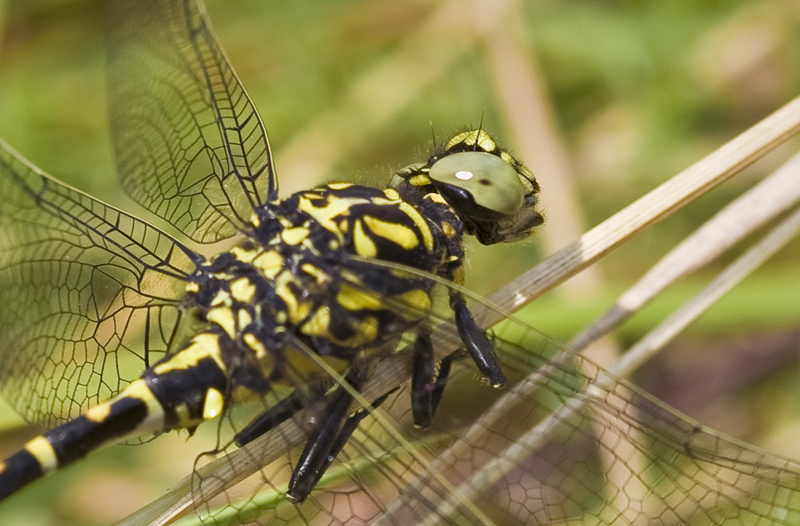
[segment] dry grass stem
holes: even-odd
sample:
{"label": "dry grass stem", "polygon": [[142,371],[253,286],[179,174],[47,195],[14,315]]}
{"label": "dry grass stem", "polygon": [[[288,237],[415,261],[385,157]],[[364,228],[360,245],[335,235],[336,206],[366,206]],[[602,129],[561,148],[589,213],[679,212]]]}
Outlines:
{"label": "dry grass stem", "polygon": [[662,348],[718,300],[796,236],[800,230],[800,209],[785,219],[766,236],[722,272],[703,290],[650,332],[629,350],[609,372],[618,378],[627,376]]}
{"label": "dry grass stem", "polygon": [[614,329],[643,307],[669,286],[692,272],[714,260],[754,231],[773,220],[800,201],[800,155],[796,155],[768,177],[723,209],[694,233],[668,253],[635,284],[622,294],[616,304],[588,328],[570,342],[569,347],[574,350],[580,350],[599,337]]}

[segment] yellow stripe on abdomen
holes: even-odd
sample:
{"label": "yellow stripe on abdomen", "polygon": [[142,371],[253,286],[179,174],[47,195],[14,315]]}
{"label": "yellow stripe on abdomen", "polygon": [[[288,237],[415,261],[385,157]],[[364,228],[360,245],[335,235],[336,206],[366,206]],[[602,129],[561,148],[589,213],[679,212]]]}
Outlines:
{"label": "yellow stripe on abdomen", "polygon": [[48,439],[43,436],[38,436],[27,443],[24,447],[36,460],[39,464],[44,475],[56,470],[59,466],[57,455],[52,445]]}

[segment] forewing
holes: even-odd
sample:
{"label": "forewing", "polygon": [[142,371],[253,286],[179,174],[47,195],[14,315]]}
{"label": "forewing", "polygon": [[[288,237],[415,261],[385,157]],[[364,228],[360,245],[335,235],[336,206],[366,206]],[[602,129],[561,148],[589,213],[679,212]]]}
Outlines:
{"label": "forewing", "polygon": [[109,93],[113,140],[119,175],[124,188],[131,197],[195,241],[208,243],[231,237],[250,220],[255,207],[277,198],[277,187],[267,135],[259,115],[232,68],[204,13],[193,0],[138,0],[117,2],[112,13],[109,67]]}
{"label": "forewing", "polygon": [[4,340],[0,348],[0,384],[3,394],[27,420],[51,427],[113,395],[165,351],[178,319],[177,301],[184,287],[183,280],[193,267],[193,254],[155,227],[66,186],[31,165],[0,140],[0,334]]}
{"label": "forewing", "polygon": [[[317,487],[301,506],[290,502],[284,496],[308,428],[325,410],[306,411],[242,449],[229,449],[223,457],[194,473],[190,496],[204,524],[536,524],[605,525],[630,524],[796,524],[800,517],[800,466],[700,426],[625,381],[613,377],[587,359],[570,352],[519,321],[509,319],[495,330],[495,344],[510,384],[500,391],[479,382],[473,362],[467,357],[456,360],[431,429],[415,430],[410,412],[408,339],[381,361],[362,395],[367,404],[400,385],[363,423]],[[431,319],[437,348],[455,348],[459,341],[444,319]],[[419,313],[417,306],[390,301],[389,308],[406,315]]]}

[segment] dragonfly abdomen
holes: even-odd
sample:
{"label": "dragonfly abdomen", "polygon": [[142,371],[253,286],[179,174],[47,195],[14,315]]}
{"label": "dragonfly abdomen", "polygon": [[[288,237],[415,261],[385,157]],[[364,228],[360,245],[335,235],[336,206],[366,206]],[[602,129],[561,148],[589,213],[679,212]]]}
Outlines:
{"label": "dragonfly abdomen", "polygon": [[116,397],[91,409],[84,414],[29,441],[23,448],[0,464],[0,499],[7,497],[38,478],[72,463],[107,443],[145,432],[144,428],[157,428],[163,420],[163,411],[144,380],[135,381]]}
{"label": "dragonfly abdomen", "polygon": [[220,357],[224,336],[214,329],[197,335],[181,350],[157,363],[113,398],[90,409],[83,414],[29,441],[23,448],[0,464],[0,500],[8,496],[41,477],[66,466],[107,444],[151,433],[157,433],[178,428],[191,428],[222,413],[228,404],[226,394],[231,388],[224,361]]}

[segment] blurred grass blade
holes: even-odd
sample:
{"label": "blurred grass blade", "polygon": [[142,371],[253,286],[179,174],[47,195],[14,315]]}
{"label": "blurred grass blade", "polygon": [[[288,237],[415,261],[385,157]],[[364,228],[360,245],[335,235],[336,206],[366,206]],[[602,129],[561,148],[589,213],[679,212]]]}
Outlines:
{"label": "blurred grass blade", "polygon": [[[474,20],[480,12],[481,24],[491,27],[502,26],[514,0],[495,0],[491,9],[481,9],[482,0],[450,0],[439,5],[412,31],[402,41],[395,50],[352,83],[340,103],[317,116],[312,123],[296,134],[289,143],[278,152],[275,163],[283,173],[314,174],[322,178],[331,176],[332,169],[346,154],[364,147],[379,128],[389,122],[391,118],[422,96],[425,89],[442,78],[452,64],[475,46],[479,35],[474,29]],[[285,193],[300,190],[289,181],[281,187]]]}

